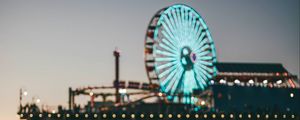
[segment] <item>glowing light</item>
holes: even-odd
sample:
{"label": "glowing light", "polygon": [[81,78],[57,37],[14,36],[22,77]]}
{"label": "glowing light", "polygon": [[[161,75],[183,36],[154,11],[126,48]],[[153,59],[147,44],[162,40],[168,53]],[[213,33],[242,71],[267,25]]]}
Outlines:
{"label": "glowing light", "polygon": [[181,118],[181,114],[177,114],[177,118]]}
{"label": "glowing light", "polygon": [[94,94],[92,91],[88,94],[91,96],[95,95]]}
{"label": "glowing light", "polygon": [[281,84],[282,82],[282,80],[280,80],[276,81],[277,84]]}
{"label": "glowing light", "polygon": [[294,93],[290,93],[290,97],[293,98],[294,97]]}
{"label": "glowing light", "polygon": [[186,114],[186,118],[190,118],[190,115],[188,114]]}
{"label": "glowing light", "polygon": [[127,90],[125,89],[119,89],[119,93],[122,94],[126,94],[127,92]]}
{"label": "glowing light", "polygon": [[214,84],[214,80],[211,80],[210,83],[213,84]]}
{"label": "glowing light", "polygon": [[169,114],[168,117],[171,118],[172,118],[172,114]]}
{"label": "glowing light", "polygon": [[226,84],[226,80],[222,79],[218,82],[220,82],[220,84]]}
{"label": "glowing light", "polygon": [[254,84],[254,82],[251,78],[248,82],[250,84]]}
{"label": "glowing light", "polygon": [[236,84],[240,84],[240,82],[237,78],[236,80],[234,80],[235,85]]}
{"label": "glowing light", "polygon": [[40,103],[40,99],[36,99],[36,103]]}
{"label": "glowing light", "polygon": [[97,118],[99,116],[96,114],[94,114],[94,118]]}
{"label": "glowing light", "polygon": [[268,83],[268,80],[263,80],[263,83],[266,84]]}
{"label": "glowing light", "polygon": [[57,112],[54,110],[52,110],[53,115],[55,113]]}
{"label": "glowing light", "polygon": [[28,94],[27,90],[26,92],[25,90],[23,93],[24,96],[27,96]]}
{"label": "glowing light", "polygon": [[131,114],[131,118],[135,118],[135,115],[133,114]]}
{"label": "glowing light", "polygon": [[199,118],[199,115],[197,114],[195,114],[195,118]]}
{"label": "glowing light", "polygon": [[206,102],[204,100],[199,103],[202,105],[202,106],[206,104]]}
{"label": "glowing light", "polygon": [[160,92],[159,91],[158,96],[162,97],[160,96],[162,96],[164,95]]}
{"label": "glowing light", "polygon": [[[214,64],[216,61],[216,56],[214,44],[207,26],[204,21],[198,13],[189,7],[184,5],[175,5],[176,7],[172,6],[161,12],[156,25],[154,32],[154,36],[155,44],[151,47],[153,48],[154,64],[155,72],[158,76],[160,87],[162,92],[168,94],[176,94],[180,92],[187,96],[191,94],[194,89],[198,89],[203,90],[207,88],[211,79],[216,74],[216,70]],[[184,103],[194,103],[189,100],[189,98],[183,98]],[[168,97],[169,100],[175,102],[177,98],[173,97]]]}

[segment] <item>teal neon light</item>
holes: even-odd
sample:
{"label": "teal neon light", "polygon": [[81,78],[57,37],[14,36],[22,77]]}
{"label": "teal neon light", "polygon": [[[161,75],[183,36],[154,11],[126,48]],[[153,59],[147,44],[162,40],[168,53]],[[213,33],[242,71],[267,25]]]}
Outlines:
{"label": "teal neon light", "polygon": [[[209,84],[209,82],[216,73],[216,69],[214,65],[216,61],[216,56],[214,44],[211,35],[207,26],[205,22],[199,14],[193,9],[185,5],[174,5],[169,7],[161,13],[154,30],[154,39],[155,43],[153,46],[154,63],[155,71],[158,77],[161,91],[167,94],[169,100],[179,101],[179,98],[175,95],[179,94],[183,94],[185,96],[190,96],[194,89],[198,89],[205,90]],[[188,97],[184,97],[182,101],[186,103],[195,103],[196,98]]]}

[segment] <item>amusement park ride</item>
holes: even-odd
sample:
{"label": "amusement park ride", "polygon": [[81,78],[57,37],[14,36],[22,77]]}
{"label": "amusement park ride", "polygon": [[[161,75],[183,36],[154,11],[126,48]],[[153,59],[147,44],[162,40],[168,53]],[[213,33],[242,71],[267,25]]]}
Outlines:
{"label": "amusement park ride", "polygon": [[[281,64],[259,63],[223,63],[217,61],[214,43],[209,30],[203,19],[195,10],[188,6],[180,4],[176,4],[162,9],[155,14],[150,22],[146,32],[145,43],[145,66],[150,83],[130,82],[119,80],[119,63],[120,51],[114,50],[116,77],[112,86],[100,86],[80,88],[75,89],[69,88],[69,105],[67,109],[60,106],[54,110],[50,110],[38,107],[35,103],[31,104],[22,105],[21,99],[25,92],[20,90],[20,106],[18,114],[20,119],[37,120],[42,120],[59,119],[63,120],[86,119],[146,119],[150,120],[165,119],[273,119],[300,119],[300,88],[298,78],[287,71]],[[81,95],[90,96],[90,100],[84,108],[79,107],[75,101],[75,97]],[[107,100],[108,97],[115,97],[114,102]],[[94,101],[98,97],[102,97],[101,101]],[[131,96],[139,98],[132,101]],[[107,90],[111,92],[103,92]]]}

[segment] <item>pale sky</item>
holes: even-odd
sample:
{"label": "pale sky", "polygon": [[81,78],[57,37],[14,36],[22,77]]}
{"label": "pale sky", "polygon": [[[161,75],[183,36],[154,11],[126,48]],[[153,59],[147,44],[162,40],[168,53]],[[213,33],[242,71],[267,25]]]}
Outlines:
{"label": "pale sky", "polygon": [[[112,52],[117,46],[121,51],[121,69],[120,73],[121,79],[127,80],[148,81],[145,70],[143,56],[144,38],[147,26],[153,15],[161,8],[182,2],[177,1],[141,0],[130,0],[126,1],[109,0],[105,1],[95,0],[50,0],[46,1],[36,0],[0,0],[0,102],[0,120],[17,119],[16,114],[19,103],[19,88],[25,88],[29,93],[29,98],[24,99],[30,101],[33,96],[41,98],[42,103],[56,106],[59,104],[67,105],[68,97],[68,86],[77,87],[91,85],[111,85],[114,78],[114,60]],[[203,0],[195,1],[183,2],[198,11],[206,22],[210,30],[216,46],[218,61],[233,62],[250,62],[281,63],[292,73],[299,76],[299,0]]]}

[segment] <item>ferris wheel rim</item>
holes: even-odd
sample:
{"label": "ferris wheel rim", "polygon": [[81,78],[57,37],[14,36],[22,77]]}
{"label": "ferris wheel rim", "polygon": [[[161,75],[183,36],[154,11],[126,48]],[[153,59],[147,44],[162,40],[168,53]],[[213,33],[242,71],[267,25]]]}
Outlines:
{"label": "ferris wheel rim", "polygon": [[[205,21],[203,19],[197,11],[196,11],[192,8],[186,5],[182,4],[177,4],[172,6],[164,8],[157,12],[151,20],[147,29],[148,30],[150,26],[154,19],[157,19],[155,16],[159,16],[158,19],[157,23],[155,24],[155,28],[153,34],[154,34],[153,37],[154,43],[152,44],[156,44],[156,42],[162,42],[160,41],[156,41],[160,39],[155,38],[158,36],[158,27],[162,25],[160,24],[165,24],[160,20],[164,18],[163,17],[167,16],[168,12],[173,11],[174,11],[174,8],[183,8],[187,9],[191,12],[192,12],[198,17],[200,22],[201,22],[201,26],[203,26],[205,30],[206,29],[205,33],[210,44],[209,46],[211,50],[210,53],[212,57],[212,59],[211,63],[213,64],[217,61],[216,59],[216,55],[214,43]],[[157,64],[155,61],[156,56],[155,54],[157,53],[153,52],[153,51],[157,51],[156,45],[153,45],[152,47],[152,53],[154,57],[154,68],[155,74],[156,74],[158,79],[162,77],[158,75],[160,73],[158,69]],[[152,83],[153,79],[151,79],[148,68],[147,63],[146,55],[147,51],[146,45],[147,43],[147,39],[148,37],[146,33],[145,42],[145,63],[147,74],[150,81],[150,85]],[[162,85],[161,87],[161,80],[158,80],[159,86],[160,87],[162,92],[168,93],[170,93],[165,90],[164,89]],[[196,59],[195,55],[190,55],[193,56],[189,58],[186,56],[184,56],[188,58],[186,59],[190,59],[194,60]],[[183,49],[183,51],[189,51],[190,48],[185,48],[187,49]],[[213,66],[211,71],[216,71],[214,66],[212,65]],[[171,54],[168,54],[161,52],[161,54],[169,55]],[[206,79],[206,83],[202,83],[205,84],[207,84],[208,79],[207,81]],[[189,52],[187,53],[191,54]],[[215,74],[215,73],[216,72],[212,73]],[[191,14],[190,12],[189,14]],[[184,52],[186,53],[188,52]],[[184,72],[183,74],[185,74]]]}

